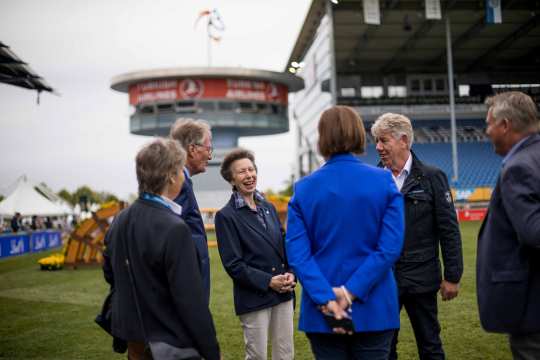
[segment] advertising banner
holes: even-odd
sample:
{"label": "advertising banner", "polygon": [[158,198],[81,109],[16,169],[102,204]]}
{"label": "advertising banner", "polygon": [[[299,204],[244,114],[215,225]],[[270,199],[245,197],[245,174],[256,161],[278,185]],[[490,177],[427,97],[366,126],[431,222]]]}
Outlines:
{"label": "advertising banner", "polygon": [[380,16],[380,11],[379,0],[363,0],[364,20],[365,23],[368,24],[380,25],[381,21]]}
{"label": "advertising banner", "polygon": [[131,105],[159,102],[161,101],[168,102],[179,100],[194,100],[199,99],[251,101],[278,103],[286,105],[288,98],[288,90],[285,85],[264,81],[241,80],[235,79],[205,79],[188,78],[182,79],[148,81],[132,85],[129,89],[129,100]]}
{"label": "advertising banner", "polygon": [[502,23],[502,18],[501,1],[499,0],[485,0],[486,2],[486,23],[491,24],[497,24]]}
{"label": "advertising banner", "polygon": [[425,9],[426,19],[440,20],[442,18],[441,11],[440,0],[425,0]]}
{"label": "advertising banner", "polygon": [[486,208],[483,208],[479,209],[461,209],[457,210],[458,220],[459,221],[482,221],[485,217],[487,213],[487,209]]}
{"label": "advertising banner", "polygon": [[0,259],[3,258],[20,255],[33,252],[37,252],[60,247],[62,246],[61,233],[58,231],[38,231],[36,232],[23,232],[15,234],[12,233],[4,235],[0,235]]}

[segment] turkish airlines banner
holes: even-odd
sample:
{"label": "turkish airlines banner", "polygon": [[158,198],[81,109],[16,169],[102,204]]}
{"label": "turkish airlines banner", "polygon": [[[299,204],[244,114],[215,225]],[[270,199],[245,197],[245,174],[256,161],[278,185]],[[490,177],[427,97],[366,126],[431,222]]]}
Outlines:
{"label": "turkish airlines banner", "polygon": [[201,99],[250,101],[279,103],[285,105],[287,104],[288,89],[285,85],[262,81],[223,79],[205,79],[188,78],[179,80],[163,80],[149,81],[131,85],[129,89],[129,100],[131,105],[135,105],[160,101],[191,100]]}
{"label": "turkish airlines banner", "polygon": [[482,221],[485,217],[487,213],[487,209],[486,208],[483,208],[479,209],[461,209],[457,210],[458,220],[459,221]]}

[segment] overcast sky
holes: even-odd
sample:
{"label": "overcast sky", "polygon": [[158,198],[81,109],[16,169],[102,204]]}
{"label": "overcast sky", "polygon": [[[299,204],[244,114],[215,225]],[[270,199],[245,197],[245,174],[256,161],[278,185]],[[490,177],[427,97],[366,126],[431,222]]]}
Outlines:
{"label": "overcast sky", "polygon": [[[124,198],[137,191],[134,169],[134,157],[137,151],[150,138],[130,134],[128,95],[110,90],[110,81],[113,76],[132,71],[179,66],[207,66],[207,47],[205,27],[201,22],[196,30],[194,24],[199,12],[204,9],[218,8],[226,27],[222,41],[213,47],[213,66],[241,66],[241,67],[283,71],[310,4],[310,0],[232,0],[210,1],[166,0],[56,0],[50,1],[19,0],[0,2],[0,40],[59,92],[60,96],[42,93],[40,106],[36,104],[36,93],[25,89],[0,84],[0,193],[24,173],[34,182],[44,182],[56,191],[65,188],[72,191],[85,183],[95,190],[112,192]],[[290,177],[295,151],[293,134],[289,133],[273,136],[242,138],[239,144],[255,151],[259,168],[259,189],[281,189],[285,180]]]}

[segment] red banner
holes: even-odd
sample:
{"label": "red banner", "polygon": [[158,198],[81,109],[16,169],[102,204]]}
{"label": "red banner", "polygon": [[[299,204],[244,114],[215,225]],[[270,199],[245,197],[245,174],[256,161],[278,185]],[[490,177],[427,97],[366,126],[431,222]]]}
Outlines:
{"label": "red banner", "polygon": [[483,208],[479,209],[458,209],[457,211],[458,217],[458,221],[482,221],[485,217],[487,213],[487,209],[486,208]]}
{"label": "red banner", "polygon": [[187,78],[179,80],[161,80],[149,81],[131,85],[129,89],[129,100],[131,105],[135,105],[160,101],[191,100],[197,99],[251,101],[277,103],[287,105],[287,100],[288,90],[286,86],[265,81],[240,80],[232,79],[201,79]]}

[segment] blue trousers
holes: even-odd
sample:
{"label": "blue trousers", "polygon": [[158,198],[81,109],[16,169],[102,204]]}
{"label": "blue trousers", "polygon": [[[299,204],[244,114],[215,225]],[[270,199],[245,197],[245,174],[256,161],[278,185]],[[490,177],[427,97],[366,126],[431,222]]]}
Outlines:
{"label": "blue trousers", "polygon": [[[413,329],[417,345],[419,360],[444,360],[445,356],[440,337],[440,326],[438,321],[437,292],[433,292],[416,294],[401,294],[399,297],[400,308],[405,307]],[[398,341],[399,330],[396,330],[392,344],[392,348],[389,360],[395,360],[398,358],[396,349]]]}
{"label": "blue trousers", "polygon": [[323,333],[306,333],[311,345],[312,351],[316,360],[387,360],[389,355],[391,342],[394,333],[394,329],[390,330],[375,332],[361,332],[351,335],[347,335]]}

